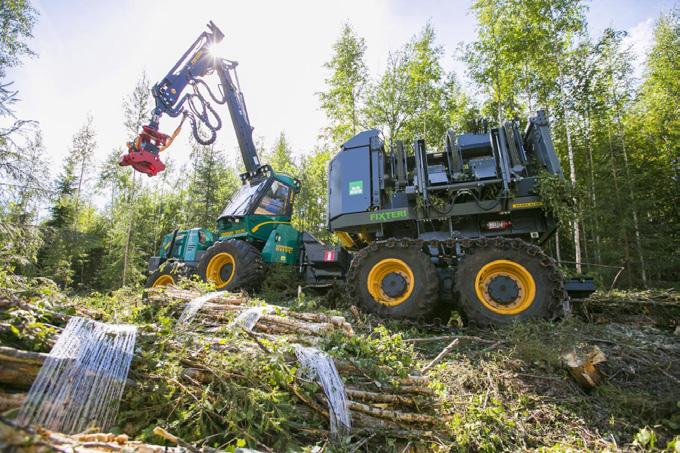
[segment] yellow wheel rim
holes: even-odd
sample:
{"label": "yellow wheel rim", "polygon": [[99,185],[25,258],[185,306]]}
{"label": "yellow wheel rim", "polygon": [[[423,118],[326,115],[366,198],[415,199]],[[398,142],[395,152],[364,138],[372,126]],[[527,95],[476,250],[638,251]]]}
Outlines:
{"label": "yellow wheel rim", "polygon": [[[514,315],[522,312],[529,308],[534,301],[536,293],[536,284],[530,272],[523,266],[513,261],[507,260],[495,260],[482,267],[478,273],[475,280],[475,289],[477,297],[485,307],[494,312],[503,315]],[[491,296],[489,286],[499,277],[504,278],[503,281],[513,283],[517,286],[515,296],[510,300],[500,301]]]}
{"label": "yellow wheel rim", "polygon": [[152,287],[157,287],[169,285],[173,285],[175,282],[173,276],[165,274],[161,275],[153,282]]}
{"label": "yellow wheel rim", "polygon": [[[233,279],[236,271],[236,263],[234,257],[230,254],[226,252],[222,252],[212,257],[208,263],[206,271],[206,277],[208,281],[213,283],[218,289],[226,287]],[[226,266],[231,266],[231,269],[224,269]]]}
{"label": "yellow wheel rim", "polygon": [[[400,304],[407,300],[412,293],[414,288],[415,281],[413,273],[411,269],[404,261],[394,258],[390,258],[382,260],[374,265],[368,274],[367,285],[369,293],[374,299],[378,303],[389,306],[395,306]],[[391,274],[396,274],[404,279],[404,290],[398,296],[391,296],[386,293],[383,287],[384,279]]]}

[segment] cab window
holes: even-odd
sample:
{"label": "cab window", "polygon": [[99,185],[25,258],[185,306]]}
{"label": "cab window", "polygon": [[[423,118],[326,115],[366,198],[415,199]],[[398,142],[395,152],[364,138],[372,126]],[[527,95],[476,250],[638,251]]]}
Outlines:
{"label": "cab window", "polygon": [[281,216],[288,215],[289,198],[290,188],[287,186],[277,181],[273,181],[273,182],[261,200],[254,213],[262,215]]}

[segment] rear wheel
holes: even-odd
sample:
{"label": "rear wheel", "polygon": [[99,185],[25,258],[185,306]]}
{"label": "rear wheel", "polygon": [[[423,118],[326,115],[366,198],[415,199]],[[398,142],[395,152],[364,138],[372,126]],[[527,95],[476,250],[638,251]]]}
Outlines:
{"label": "rear wheel", "polygon": [[218,242],[209,247],[199,262],[197,270],[200,277],[205,281],[213,283],[218,290],[226,290],[249,289],[256,287],[261,283],[264,275],[264,265],[259,250],[252,245],[242,240],[228,240]]}
{"label": "rear wheel", "polygon": [[348,274],[348,284],[364,310],[386,317],[403,318],[416,318],[430,314],[437,303],[438,281],[436,270],[428,255],[423,252],[416,242],[405,240],[388,240],[383,242],[373,243],[355,255]]}
{"label": "rear wheel", "polygon": [[515,321],[523,321],[531,319],[553,319],[562,315],[567,307],[567,296],[563,286],[563,280],[554,261],[538,247],[518,239],[506,239],[498,238],[493,240],[480,240],[472,241],[469,247],[464,248],[465,254],[457,267],[454,288],[463,317],[470,323],[481,326],[510,324]]}
{"label": "rear wheel", "polygon": [[145,284],[145,288],[159,287],[162,286],[174,285],[178,282],[180,275],[179,268],[176,264],[171,262],[162,264],[160,267],[149,276]]}

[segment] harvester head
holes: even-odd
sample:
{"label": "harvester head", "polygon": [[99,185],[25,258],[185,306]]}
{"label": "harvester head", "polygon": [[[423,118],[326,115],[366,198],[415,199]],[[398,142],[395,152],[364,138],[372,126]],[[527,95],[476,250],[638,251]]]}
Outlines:
{"label": "harvester head", "polygon": [[143,130],[135,140],[136,141],[127,143],[128,148],[128,152],[122,156],[119,161],[119,166],[126,166],[130,165],[137,171],[152,176],[164,171],[165,166],[159,157],[159,153],[168,145],[171,138],[170,136],[159,132],[157,128],[150,125],[143,126]]}

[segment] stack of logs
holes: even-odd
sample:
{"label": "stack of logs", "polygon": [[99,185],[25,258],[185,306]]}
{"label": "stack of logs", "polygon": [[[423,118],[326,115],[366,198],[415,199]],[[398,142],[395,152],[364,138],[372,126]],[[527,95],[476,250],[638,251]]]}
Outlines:
{"label": "stack of logs", "polygon": [[[429,380],[415,371],[407,377],[398,378],[390,367],[380,366],[381,374],[389,377],[381,381],[371,376],[353,361],[336,360],[336,366],[346,386],[346,393],[354,427],[384,428],[399,436],[400,431],[409,437],[418,432],[436,429],[440,421],[431,415],[435,400],[435,393],[429,386]],[[291,343],[314,343],[315,339],[336,331],[342,332],[348,336],[355,335],[352,326],[342,317],[316,313],[295,312],[282,307],[275,307],[261,316],[250,334],[255,343],[248,349],[262,353],[262,347],[257,338],[268,338]],[[47,354],[19,350],[8,347],[0,347],[0,413],[19,406],[25,397],[25,392],[37,374]],[[191,330],[204,339],[210,339],[210,332],[231,324],[237,315],[249,307],[247,296],[225,293],[205,303],[191,323]],[[169,287],[162,290],[155,290],[147,293],[148,303],[175,306],[179,312],[189,301],[201,294],[197,292]],[[314,401],[291,389],[304,405],[327,417],[326,403],[321,390]],[[192,366],[192,359],[181,362],[185,367],[184,375],[190,382],[203,381],[198,370]],[[1,391],[3,387],[12,389],[13,393]]]}
{"label": "stack of logs", "polygon": [[[262,314],[253,330],[257,332],[277,335],[288,334],[316,336],[322,336],[337,330],[341,331],[352,337],[354,332],[351,325],[341,316],[331,316],[321,313],[299,312],[291,311],[284,307],[273,307],[275,314]],[[246,296],[228,293],[224,293],[205,302],[195,316],[196,323],[206,329],[222,327],[234,320],[235,315],[249,308],[245,305],[248,300]],[[159,305],[164,305],[170,303],[178,303],[183,306],[191,300],[200,296],[199,292],[171,287],[167,287],[160,290],[152,290],[147,293],[148,302]]]}

